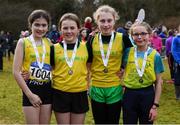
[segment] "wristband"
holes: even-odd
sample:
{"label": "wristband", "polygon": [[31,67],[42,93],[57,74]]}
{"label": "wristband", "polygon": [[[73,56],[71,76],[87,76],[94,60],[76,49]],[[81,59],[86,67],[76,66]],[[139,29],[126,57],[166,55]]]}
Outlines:
{"label": "wristband", "polygon": [[159,107],[159,104],[157,103],[153,103],[153,105],[156,105],[154,106]]}

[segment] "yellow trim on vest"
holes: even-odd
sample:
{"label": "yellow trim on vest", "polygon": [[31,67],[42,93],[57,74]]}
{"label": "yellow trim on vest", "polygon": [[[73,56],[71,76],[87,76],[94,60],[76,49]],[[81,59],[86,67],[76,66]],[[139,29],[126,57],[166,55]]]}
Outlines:
{"label": "yellow trim on vest", "polygon": [[[145,69],[144,73],[142,79],[143,77],[143,83],[140,83],[139,80],[140,78],[137,72],[135,64],[134,52],[134,48],[133,46],[130,50],[127,63],[125,71],[124,82],[124,83],[127,88],[137,89],[138,88],[143,88],[147,87],[151,85],[155,82],[156,78],[154,67],[154,63],[156,52],[155,50],[154,50],[148,55]],[[142,66],[143,59],[142,58],[138,58],[138,62],[140,66],[141,68]]]}
{"label": "yellow trim on vest", "polygon": [[[120,80],[118,76],[116,74],[120,69],[122,57],[123,51],[122,33],[116,33],[116,35],[114,39],[110,55],[108,63],[108,73],[103,73],[104,67],[101,55],[99,44],[98,34],[96,34],[92,43],[93,53],[93,61],[91,66],[92,78],[92,85],[98,87],[111,87],[120,85]],[[105,50],[105,55],[106,55],[108,47],[109,44],[103,44],[104,52]]]}
{"label": "yellow trim on vest", "polygon": [[[52,86],[55,90],[56,89],[66,92],[77,92],[86,91],[87,89],[87,79],[86,81],[87,75],[87,69],[86,65],[88,57],[88,53],[87,49],[86,44],[85,44],[81,42],[80,41],[79,46],[77,49],[76,56],[73,64],[72,71],[73,69],[73,74],[71,75],[68,74],[69,68],[65,60],[64,54],[64,50],[62,46],[58,43],[54,45],[55,51],[55,64],[54,69],[52,74],[53,78],[53,82]],[[68,50],[68,52],[67,52],[69,59],[72,55],[72,51],[74,50]]]}

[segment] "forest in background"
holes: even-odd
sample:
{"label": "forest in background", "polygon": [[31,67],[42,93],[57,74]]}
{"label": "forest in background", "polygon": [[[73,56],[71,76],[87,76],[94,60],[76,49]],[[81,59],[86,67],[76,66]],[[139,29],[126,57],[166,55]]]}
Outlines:
{"label": "forest in background", "polygon": [[134,21],[137,15],[139,10],[142,8],[144,9],[146,14],[145,21],[149,23],[150,23],[151,26],[157,26],[162,24],[168,27],[169,28],[176,28],[180,23],[180,4],[179,0],[0,0],[0,30],[9,31],[11,31],[15,36],[19,35],[21,30],[26,30],[28,26],[27,19],[30,13],[35,9],[43,9],[47,10],[50,14],[52,18],[52,24],[57,24],[57,23],[59,19],[64,13],[68,12],[72,12],[77,14],[81,20],[82,24],[83,22],[85,17],[88,16],[92,17],[94,11],[101,5],[106,4],[111,6],[115,8],[118,12],[120,16],[120,21],[119,19],[116,25],[118,26],[122,26],[125,22],[129,20]]}

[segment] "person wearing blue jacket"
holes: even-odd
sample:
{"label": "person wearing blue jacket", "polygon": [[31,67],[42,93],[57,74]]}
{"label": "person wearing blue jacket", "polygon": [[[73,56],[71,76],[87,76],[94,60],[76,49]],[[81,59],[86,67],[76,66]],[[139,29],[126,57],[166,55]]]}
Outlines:
{"label": "person wearing blue jacket", "polygon": [[174,70],[175,68],[174,77],[175,93],[176,97],[177,100],[180,100],[180,76],[179,78],[180,74],[180,24],[178,28],[178,33],[174,38],[172,42],[172,44],[171,51],[174,58],[175,63],[174,64]]}

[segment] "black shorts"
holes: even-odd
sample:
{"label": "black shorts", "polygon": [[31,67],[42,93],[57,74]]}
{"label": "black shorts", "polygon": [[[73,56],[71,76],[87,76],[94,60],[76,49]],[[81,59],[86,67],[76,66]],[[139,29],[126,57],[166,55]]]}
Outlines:
{"label": "black shorts", "polygon": [[89,109],[88,100],[87,91],[73,93],[60,91],[60,90],[53,89],[53,100],[52,107],[55,112],[64,113],[68,112],[77,113],[84,113],[88,111]]}
{"label": "black shorts", "polygon": [[[34,80],[28,80],[26,83],[29,88],[31,91],[33,93],[39,96],[42,102],[42,106],[44,104],[52,104],[52,91],[51,82],[41,83],[38,82]],[[27,96],[23,93],[23,106],[33,106],[30,102]]]}

